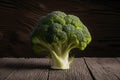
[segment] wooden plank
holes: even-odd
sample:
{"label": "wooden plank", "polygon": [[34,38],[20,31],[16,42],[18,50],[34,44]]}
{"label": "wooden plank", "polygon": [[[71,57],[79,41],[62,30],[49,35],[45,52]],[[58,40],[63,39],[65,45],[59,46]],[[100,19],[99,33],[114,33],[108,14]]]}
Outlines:
{"label": "wooden plank", "polygon": [[115,58],[117,59],[120,64],[120,57]]}
{"label": "wooden plank", "polygon": [[[0,58],[0,80],[4,80],[5,79],[10,75],[16,71],[17,69],[15,66],[17,65],[13,63],[17,63],[19,59],[16,59],[16,60],[13,58]],[[19,66],[21,66],[20,64]]]}
{"label": "wooden plank", "polygon": [[47,80],[93,80],[85,64],[83,59],[81,58],[76,58],[74,62],[71,64],[71,68],[68,70],[50,70],[49,75],[49,79]]}
{"label": "wooden plank", "polygon": [[85,58],[86,62],[86,63],[88,67],[91,71],[92,75],[94,76],[95,80],[120,80],[120,65],[116,59],[112,58]]}
{"label": "wooden plank", "polygon": [[[20,61],[13,63],[18,65],[14,67],[16,68],[10,68],[13,70],[17,68],[17,70],[6,78],[5,80],[47,80],[48,75],[49,63],[48,59],[41,59],[33,58],[27,59],[24,58],[20,59],[15,59],[13,60],[18,60]],[[22,64],[22,66],[18,66],[21,64]]]}

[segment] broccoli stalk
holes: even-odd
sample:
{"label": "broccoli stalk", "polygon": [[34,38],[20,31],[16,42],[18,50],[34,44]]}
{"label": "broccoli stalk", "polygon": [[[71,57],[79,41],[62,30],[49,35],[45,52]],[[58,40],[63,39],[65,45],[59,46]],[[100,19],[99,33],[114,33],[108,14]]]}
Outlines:
{"label": "broccoli stalk", "polygon": [[69,59],[69,54],[71,49],[68,49],[64,47],[66,49],[64,50],[63,51],[61,47],[56,47],[56,49],[51,51],[50,52],[52,56],[51,55],[52,68],[55,69],[69,69],[69,66],[72,62],[74,58],[75,57],[70,57]]}
{"label": "broccoli stalk", "polygon": [[86,47],[91,41],[91,36],[87,28],[80,20],[77,16],[71,15],[67,15],[63,12],[59,11],[55,11],[45,16],[41,17],[39,21],[37,26],[32,33],[31,38],[31,42],[34,52],[39,54],[40,52],[44,51],[48,51],[50,52],[52,65],[51,68],[56,69],[69,69],[70,65],[72,62],[74,58],[75,57],[69,57],[69,54],[71,50],[75,48],[79,48],[80,50],[84,50]]}
{"label": "broccoli stalk", "polygon": [[52,64],[52,68],[55,69],[69,69],[69,64],[70,64],[68,60],[69,56],[69,54],[68,53],[64,53],[67,55],[61,56],[56,55],[56,53],[52,52],[52,59],[51,57]]}
{"label": "broccoli stalk", "polygon": [[33,38],[32,42],[36,45],[33,46],[34,51],[37,53],[42,52],[39,50],[42,50],[40,46],[40,45],[44,46],[44,50],[46,47],[46,51],[47,50],[50,52],[51,56],[50,60],[51,58],[52,67],[50,68],[57,69],[69,69],[69,65],[71,64],[74,59],[74,58],[72,55],[69,59],[69,54],[71,49],[75,47],[71,47],[69,46],[73,44],[65,45],[58,44],[56,45],[51,45],[47,44],[42,41],[41,41],[36,37],[37,38]]}

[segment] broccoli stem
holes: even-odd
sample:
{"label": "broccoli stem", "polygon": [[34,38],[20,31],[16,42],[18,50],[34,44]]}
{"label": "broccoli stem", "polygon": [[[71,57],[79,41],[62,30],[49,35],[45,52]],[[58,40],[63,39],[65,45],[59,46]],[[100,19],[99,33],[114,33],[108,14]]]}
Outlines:
{"label": "broccoli stem", "polygon": [[69,69],[69,66],[71,62],[69,62],[69,53],[64,53],[67,55],[62,56],[56,55],[58,54],[53,51],[51,51],[51,58],[52,56],[51,61],[52,65],[51,68],[54,69]]}
{"label": "broccoli stem", "polygon": [[51,57],[52,67],[50,68],[55,69],[69,69],[70,67],[70,65],[74,59],[74,57],[70,57],[69,59],[69,56],[70,50],[74,48],[75,47],[77,46],[71,46],[70,44],[70,46],[58,44],[57,48],[56,45],[53,45],[51,51],[50,49]]}

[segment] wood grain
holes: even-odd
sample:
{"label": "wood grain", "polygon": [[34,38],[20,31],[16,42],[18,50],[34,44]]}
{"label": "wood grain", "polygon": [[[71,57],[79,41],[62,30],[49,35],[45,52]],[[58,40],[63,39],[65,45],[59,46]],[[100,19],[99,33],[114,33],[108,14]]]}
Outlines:
{"label": "wood grain", "polygon": [[75,58],[75,60],[71,65],[69,70],[54,70],[50,68],[50,63],[48,59],[42,58],[0,58],[0,80],[120,80],[120,66],[119,57],[117,58],[92,58],[86,57],[84,58]]}
{"label": "wood grain", "polygon": [[[4,58],[4,63],[6,63],[6,65],[1,68],[0,69],[0,73],[1,71],[0,76],[0,80],[17,80],[15,79],[20,80],[39,80],[37,79],[42,80],[47,80],[49,66],[48,62],[49,63],[47,59],[26,59],[22,58],[18,59],[6,58],[5,60]],[[3,59],[0,59],[1,60],[3,61]]]}
{"label": "wood grain", "polygon": [[118,62],[120,63],[120,57],[117,57]]}
{"label": "wood grain", "polygon": [[120,66],[119,62],[115,59],[111,58],[85,58],[85,60],[87,64],[87,65],[95,79],[96,80],[120,80]]}
{"label": "wood grain", "polygon": [[92,78],[85,64],[83,59],[81,58],[77,59],[74,59],[76,60],[72,63],[74,64],[71,64],[70,70],[64,70],[66,71],[60,70],[50,70],[49,73],[49,80],[92,80]]}
{"label": "wood grain", "polygon": [[[1,59],[0,60],[0,80],[4,80],[13,73],[17,70],[16,66],[17,65],[13,63],[16,63],[20,60],[18,59],[7,58],[3,58]],[[19,67],[21,67],[21,64],[17,63],[19,64]]]}

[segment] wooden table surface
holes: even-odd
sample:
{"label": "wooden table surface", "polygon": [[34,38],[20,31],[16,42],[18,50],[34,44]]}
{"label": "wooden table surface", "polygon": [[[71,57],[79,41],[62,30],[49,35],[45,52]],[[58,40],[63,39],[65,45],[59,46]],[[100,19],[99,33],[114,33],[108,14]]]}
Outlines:
{"label": "wooden table surface", "polygon": [[67,70],[54,70],[50,69],[50,63],[48,59],[44,58],[0,58],[0,80],[120,80],[120,58],[95,58],[84,57],[80,58],[75,58],[74,62],[71,65],[71,69]]}

